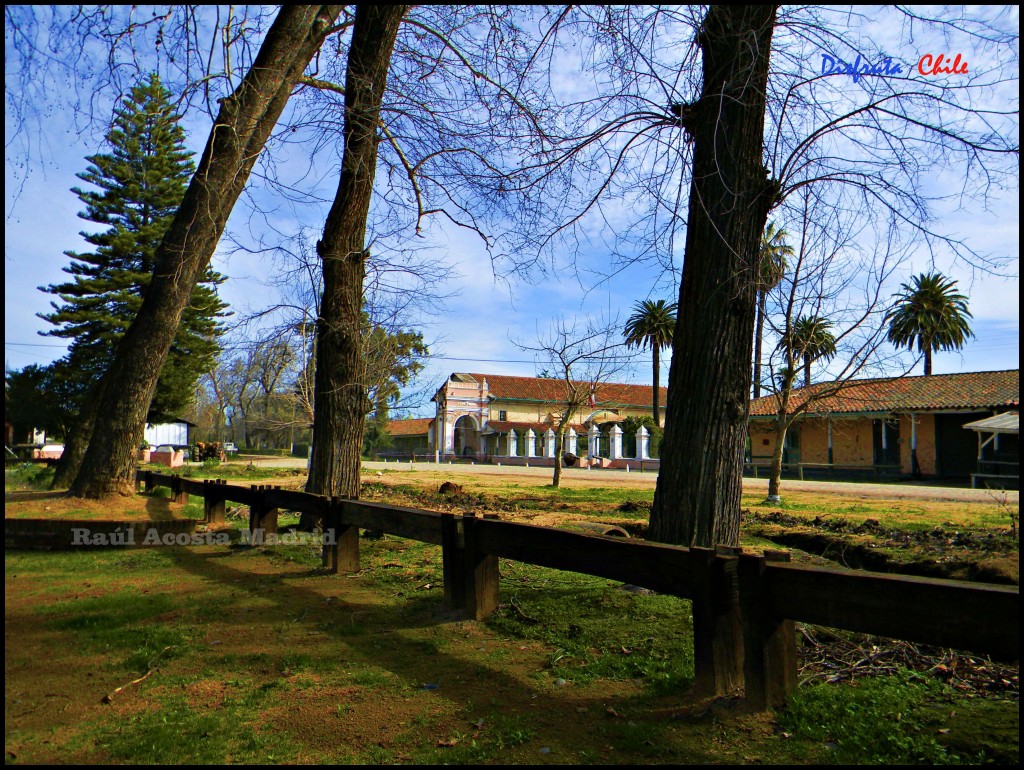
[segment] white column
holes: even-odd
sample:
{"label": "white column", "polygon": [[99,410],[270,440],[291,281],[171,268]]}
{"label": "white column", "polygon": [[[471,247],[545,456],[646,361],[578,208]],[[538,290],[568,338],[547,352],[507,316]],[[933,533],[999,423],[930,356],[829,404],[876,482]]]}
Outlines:
{"label": "white column", "polygon": [[526,457],[535,457],[535,442],[536,436],[532,428],[527,430],[525,435],[526,447]]}
{"label": "white column", "polygon": [[449,426],[446,419],[445,429],[444,444],[443,450],[445,454],[456,454],[455,444],[454,446],[455,431],[454,422]]}
{"label": "white column", "polygon": [[621,459],[622,455],[622,430],[618,424],[614,424],[610,431],[610,459]]}
{"label": "white column", "polygon": [[563,435],[563,451],[575,455],[577,452],[577,432],[570,426]]}
{"label": "white column", "polygon": [[599,457],[600,439],[600,430],[596,423],[592,423],[591,427],[588,432],[588,457]]}
{"label": "white column", "polygon": [[550,427],[545,434],[545,457],[554,458],[556,453],[556,434]]}
{"label": "white column", "polygon": [[636,436],[637,442],[636,459],[650,459],[649,452],[649,432],[645,426],[641,425],[638,430]]}
{"label": "white column", "polygon": [[510,429],[508,435],[508,456],[512,457],[517,455],[517,435],[514,429]]}

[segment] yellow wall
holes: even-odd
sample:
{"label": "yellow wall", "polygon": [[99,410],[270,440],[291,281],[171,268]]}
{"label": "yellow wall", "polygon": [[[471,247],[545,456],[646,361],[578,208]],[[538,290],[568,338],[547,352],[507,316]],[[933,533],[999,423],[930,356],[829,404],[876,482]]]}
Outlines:
{"label": "yellow wall", "polygon": [[[873,439],[873,419],[866,417],[833,420],[833,463],[837,465],[858,466],[871,466],[874,460]],[[819,419],[799,420],[801,461],[808,463],[828,463],[827,422]],[[933,476],[936,472],[935,416],[931,414],[917,414],[917,453],[921,474]],[[770,458],[775,445],[775,430],[763,422],[753,422],[749,428],[753,458],[762,463]],[[899,419],[899,454],[902,473],[911,473],[911,416],[902,414]]]}
{"label": "yellow wall", "polygon": [[[935,415],[930,414],[919,414],[913,416],[917,423],[917,456],[921,473],[925,475],[935,475],[937,466],[936,453]],[[912,432],[911,419],[910,415],[903,415],[900,420],[900,454],[902,470],[906,473],[912,473],[911,452],[911,436]]]}

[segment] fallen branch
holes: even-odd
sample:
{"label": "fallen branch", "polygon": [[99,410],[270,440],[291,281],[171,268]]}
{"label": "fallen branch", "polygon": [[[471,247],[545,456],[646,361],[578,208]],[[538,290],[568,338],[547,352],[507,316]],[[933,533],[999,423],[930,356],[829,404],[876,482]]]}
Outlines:
{"label": "fallen branch", "polygon": [[165,652],[173,647],[169,646],[163,649],[152,659],[148,662],[148,669],[144,675],[128,683],[117,688],[110,693],[103,696],[101,703],[106,704],[110,704],[115,696],[127,688],[143,681],[152,675],[155,671],[154,664]]}

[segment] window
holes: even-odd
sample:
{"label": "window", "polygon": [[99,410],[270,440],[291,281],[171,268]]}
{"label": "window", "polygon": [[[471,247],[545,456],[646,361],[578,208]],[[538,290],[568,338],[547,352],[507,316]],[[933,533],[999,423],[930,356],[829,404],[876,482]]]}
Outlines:
{"label": "window", "polygon": [[499,410],[499,421],[506,421],[507,419],[507,411],[503,410]]}

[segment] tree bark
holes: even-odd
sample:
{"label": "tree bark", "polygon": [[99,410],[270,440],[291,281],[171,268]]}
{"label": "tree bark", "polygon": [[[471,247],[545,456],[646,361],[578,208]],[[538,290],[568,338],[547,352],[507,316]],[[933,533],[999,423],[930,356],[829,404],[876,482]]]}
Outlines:
{"label": "tree bark", "polygon": [[565,429],[567,422],[564,417],[556,433],[555,438],[555,446],[554,467],[552,481],[552,487],[559,489],[562,472],[562,447]]}
{"label": "tree bark", "polygon": [[755,326],[754,347],[753,390],[753,398],[760,398],[761,382],[761,372],[763,337],[763,330],[766,305],[766,292],[763,290],[757,290],[757,309]]}
{"label": "tree bark", "polygon": [[258,156],[284,108],[295,85],[343,7],[339,6],[283,6],[269,31],[250,70],[232,95],[223,100],[200,162],[179,209],[155,255],[155,272],[140,311],[119,345],[105,379],[105,388],[92,439],[70,493],[89,498],[132,493],[135,452],[143,437],[146,417],[161,368],[195,286],[207,267],[230,214]]}
{"label": "tree bark", "polygon": [[55,474],[50,486],[51,489],[60,489],[70,487],[79,472],[93,433],[103,392],[102,387],[103,381],[99,380],[90,391],[83,403],[77,419],[69,431],[63,452],[55,470]]}
{"label": "tree bark", "polygon": [[782,462],[786,435],[792,420],[789,415],[789,407],[793,384],[796,375],[791,366],[787,370],[781,391],[779,407],[776,418],[776,426],[775,445],[773,449],[767,496],[769,501],[775,502],[780,501]]}
{"label": "tree bark", "polygon": [[397,32],[407,6],[358,5],[356,13],[345,84],[344,152],[338,189],[317,248],[323,267],[324,288],[317,328],[317,359],[315,375],[313,447],[306,490],[313,493],[357,498],[360,490],[360,460],[364,419],[373,407],[368,397],[360,333],[366,260],[365,237],[377,161],[379,114]]}
{"label": "tree bark", "polygon": [[653,414],[655,425],[660,428],[661,427],[660,412],[660,346],[656,343],[652,346],[653,350]]}
{"label": "tree bark", "polygon": [[697,38],[703,55],[703,89],[699,101],[684,111],[684,126],[694,142],[694,166],[690,194],[685,257],[673,348],[661,465],[650,523],[650,537],[656,541],[693,546],[738,545],[743,457],[746,439],[760,244],[769,212],[777,199],[778,185],[768,180],[762,161],[766,86],[776,6],[711,6]]}

